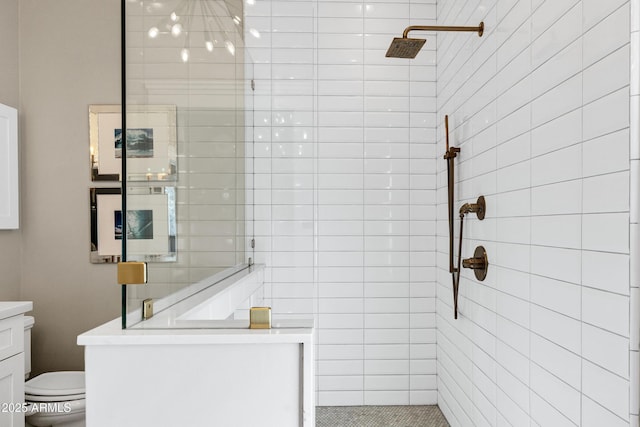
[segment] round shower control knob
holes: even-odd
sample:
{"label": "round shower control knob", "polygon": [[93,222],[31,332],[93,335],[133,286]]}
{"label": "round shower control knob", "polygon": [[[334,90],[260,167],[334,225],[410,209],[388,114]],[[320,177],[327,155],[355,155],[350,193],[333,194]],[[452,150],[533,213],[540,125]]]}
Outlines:
{"label": "round shower control knob", "polygon": [[489,263],[486,251],[483,246],[477,246],[474,252],[474,257],[470,258],[464,259],[462,263],[464,268],[470,268],[474,270],[475,278],[482,282],[486,277]]}

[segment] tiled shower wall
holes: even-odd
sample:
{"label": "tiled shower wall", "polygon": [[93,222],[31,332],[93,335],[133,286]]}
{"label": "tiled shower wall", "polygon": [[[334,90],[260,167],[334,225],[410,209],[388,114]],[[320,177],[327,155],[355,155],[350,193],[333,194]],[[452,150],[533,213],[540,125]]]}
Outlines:
{"label": "tiled shower wall", "polygon": [[[475,25],[483,19],[486,25],[484,37],[438,34],[437,73],[438,148],[444,147],[443,117],[450,114],[451,143],[459,148],[456,208],[482,194],[487,198],[487,218],[481,222],[471,216],[465,229],[464,257],[471,256],[476,245],[485,245],[491,263],[486,281],[477,282],[469,270],[464,271],[460,286],[460,318],[453,321],[451,287],[447,255],[446,171],[443,162],[438,162],[437,252],[437,347],[438,403],[453,426],[484,425],[621,426],[638,425],[638,331],[636,313],[630,317],[630,300],[637,296],[638,275],[630,282],[630,222],[637,228],[637,208],[630,209],[630,158],[638,159],[638,7],[628,1],[474,0],[467,1],[441,0],[437,4],[439,24]],[[633,164],[632,193],[637,192],[637,159]],[[633,118],[630,125],[630,93]]]}
{"label": "tiled shower wall", "polygon": [[[483,39],[471,34],[438,33],[437,78],[434,34],[416,60],[383,59],[384,50],[406,25],[434,23],[435,2],[389,2],[247,1],[246,39],[256,62],[255,163],[256,261],[268,263],[267,288],[276,315],[315,317],[318,325],[318,405],[438,403],[453,425],[626,425],[637,422],[637,321],[630,313],[630,299],[635,300],[638,273],[629,276],[629,229],[636,231],[638,210],[629,203],[630,159],[638,159],[638,82],[628,72],[638,73],[638,41],[637,2],[553,1],[439,1],[437,10],[438,24],[473,25],[484,19],[487,29]],[[470,217],[465,230],[464,257],[479,243],[488,249],[491,266],[487,280],[478,283],[466,269],[461,284],[460,319],[453,322],[448,265],[443,117],[450,114],[452,144],[460,146],[456,207],[484,193],[488,202],[488,216],[482,223]],[[437,289],[438,393],[435,382],[436,332],[434,314]],[[631,175],[636,176],[637,160],[632,160]]]}
{"label": "tiled shower wall", "polygon": [[267,263],[266,290],[276,317],[315,317],[317,329],[317,380],[319,405],[418,404],[436,403],[435,261],[436,167],[435,39],[431,40],[417,60],[384,58],[387,47],[410,24],[435,24],[436,0],[384,1],[292,1],[246,0],[245,38],[255,63],[255,209],[256,261]]}

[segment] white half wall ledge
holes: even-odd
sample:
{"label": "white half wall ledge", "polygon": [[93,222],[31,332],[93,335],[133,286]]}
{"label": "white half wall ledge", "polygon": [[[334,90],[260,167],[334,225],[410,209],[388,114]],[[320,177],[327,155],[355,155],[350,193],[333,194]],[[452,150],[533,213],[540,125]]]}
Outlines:
{"label": "white half wall ledge", "polygon": [[19,165],[18,150],[18,141],[17,112],[15,108],[0,104],[0,229],[19,229],[19,192],[18,169]]}

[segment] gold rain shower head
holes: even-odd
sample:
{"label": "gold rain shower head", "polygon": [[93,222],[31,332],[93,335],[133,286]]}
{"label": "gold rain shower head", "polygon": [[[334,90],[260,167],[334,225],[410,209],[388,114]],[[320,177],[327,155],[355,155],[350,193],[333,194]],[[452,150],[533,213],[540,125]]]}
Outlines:
{"label": "gold rain shower head", "polygon": [[386,53],[385,57],[406,58],[415,58],[418,53],[427,40],[423,39],[408,38],[408,33],[415,30],[424,31],[447,31],[470,32],[477,32],[480,37],[483,35],[484,28],[484,24],[482,21],[477,27],[459,26],[409,26],[404,30],[402,38],[394,38]]}

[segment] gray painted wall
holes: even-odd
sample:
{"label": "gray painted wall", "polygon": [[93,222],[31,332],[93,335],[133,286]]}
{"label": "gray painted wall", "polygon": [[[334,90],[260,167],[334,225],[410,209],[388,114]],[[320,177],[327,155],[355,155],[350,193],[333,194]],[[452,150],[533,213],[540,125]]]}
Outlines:
{"label": "gray painted wall", "polygon": [[119,2],[115,0],[2,0],[0,7],[0,102],[19,107],[21,156],[21,226],[18,232],[0,231],[0,299],[33,300],[36,323],[33,333],[33,373],[54,370],[83,369],[83,348],[76,346],[76,335],[119,315],[119,286],[115,285],[116,274],[114,265],[94,265],[89,262],[89,232],[88,189],[91,185],[89,177],[88,106],[92,104],[117,104],[120,100],[120,41]]}
{"label": "gray painted wall", "polygon": [[[18,31],[18,0],[3,0],[0,4],[0,103],[17,108],[19,104],[19,48],[17,35]],[[0,300],[14,300],[19,298],[20,292],[20,268],[21,230],[0,230]]]}

